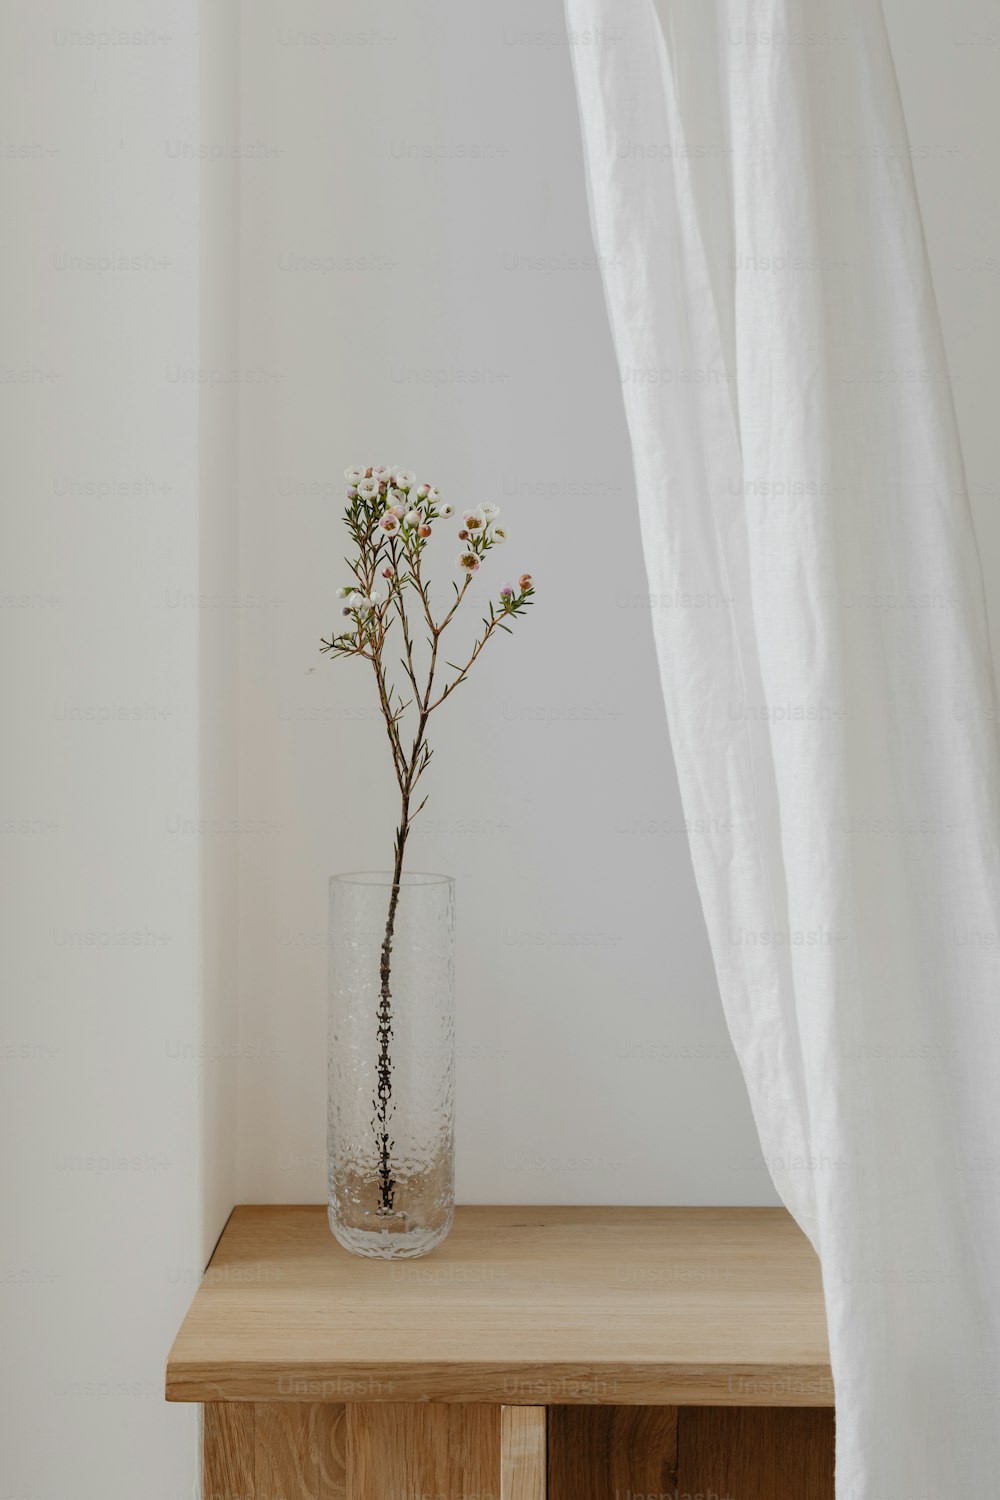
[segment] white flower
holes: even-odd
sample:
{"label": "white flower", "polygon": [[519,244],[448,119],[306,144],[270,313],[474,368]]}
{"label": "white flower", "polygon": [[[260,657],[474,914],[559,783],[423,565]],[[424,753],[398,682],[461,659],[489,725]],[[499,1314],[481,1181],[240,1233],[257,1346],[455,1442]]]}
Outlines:
{"label": "white flower", "polygon": [[380,481],[387,481],[391,472],[387,466],[378,465],[372,467],[372,477]]}
{"label": "white flower", "polygon": [[399,532],[399,518],[395,512],[390,510],[383,514],[378,523],[380,528],[388,535],[393,535]]}
{"label": "white flower", "polygon": [[373,477],[359,481],[357,486],[358,492],[362,499],[371,500],[377,498],[380,492],[380,486],[378,480]]}
{"label": "white flower", "polygon": [[421,484],[417,490],[417,497],[422,500],[427,498],[430,487],[426,484]]}
{"label": "white flower", "polygon": [[344,470],[344,477],[353,486],[357,486],[366,476],[366,469],[361,467],[350,467]]}
{"label": "white flower", "polygon": [[409,527],[415,527],[420,524],[421,518],[419,511],[415,509],[408,511],[404,518],[405,524]]}
{"label": "white flower", "polygon": [[438,511],[438,515],[443,518],[450,518],[454,513],[454,507],[450,504],[444,504]]}
{"label": "white flower", "polygon": [[337,591],[337,597],[341,599],[346,599],[353,591],[352,586],[340,586]]}
{"label": "white flower", "polygon": [[491,537],[494,542],[499,543],[505,542],[508,538],[508,531],[503,527],[496,526],[492,528]]}
{"label": "white flower", "polygon": [[500,509],[498,505],[490,503],[478,505],[477,509],[485,521],[489,522],[494,520],[500,514]]}
{"label": "white flower", "polygon": [[398,488],[402,490],[408,490],[415,484],[416,480],[415,472],[398,469],[395,472],[395,481]]}
{"label": "white flower", "polygon": [[436,504],[441,498],[441,490],[435,487],[428,487],[426,498],[433,504]]}
{"label": "white flower", "polygon": [[456,560],[456,566],[470,575],[474,574],[479,569],[481,564],[480,559],[474,551],[468,550],[461,553]]}
{"label": "white flower", "polygon": [[394,488],[389,492],[388,499],[393,507],[400,506],[405,507],[407,503],[407,496],[403,490],[398,488]]}
{"label": "white flower", "polygon": [[377,607],[382,601],[382,597],[378,590],[372,590],[367,596],[367,602],[373,607]]}

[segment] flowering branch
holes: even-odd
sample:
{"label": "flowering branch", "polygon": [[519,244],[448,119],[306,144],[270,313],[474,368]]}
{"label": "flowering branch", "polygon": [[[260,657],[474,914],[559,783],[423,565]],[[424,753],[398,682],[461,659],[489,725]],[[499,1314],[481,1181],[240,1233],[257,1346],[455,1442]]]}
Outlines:
{"label": "flowering branch", "polygon": [[[413,793],[434,754],[426,739],[429,718],[464,680],[489,640],[530,607],[534,593],[531,574],[521,574],[517,587],[505,583],[482,622],[484,628],[464,665],[445,663],[456,675],[435,695],[440,639],[452,622],[487,554],[509,538],[506,529],[496,523],[500,507],[486,503],[463,513],[457,537],[463,547],[455,563],[464,576],[461,585],[453,584],[455,598],[441,618],[435,618],[422,568],[424,551],[437,523],[453,517],[454,507],[442,503],[440,491],[426,484],[417,485],[414,473],[402,469],[379,467],[346,469],[348,507],[344,518],[356,555],[344,560],[354,582],[340,587],[342,627],[321,643],[321,651],[335,657],[360,656],[372,664],[401,800],[400,819],[395,835],[393,878],[380,961],[377,1082],[373,1122],[379,1158],[379,1212],[392,1214],[395,1186],[388,1127],[392,1109],[392,1065],[391,954],[405,848],[412,824],[428,799],[412,807]],[[393,624],[400,626],[404,655],[398,659],[413,697],[405,702],[387,670],[385,655]],[[407,602],[409,596],[428,628],[429,657],[423,679],[414,648]],[[406,749],[402,729],[409,709],[416,711],[416,726]],[[379,578],[386,583],[385,597],[378,590]]]}

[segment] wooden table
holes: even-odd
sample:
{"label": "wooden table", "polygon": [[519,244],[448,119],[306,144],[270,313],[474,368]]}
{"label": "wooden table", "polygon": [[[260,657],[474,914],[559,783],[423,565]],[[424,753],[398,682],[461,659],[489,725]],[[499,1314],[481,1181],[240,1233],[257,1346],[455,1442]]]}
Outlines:
{"label": "wooden table", "polygon": [[825,1500],[833,1495],[833,1400],[818,1262],[791,1218],[779,1209],[459,1207],[451,1235],[429,1258],[383,1263],[349,1256],[331,1237],[323,1206],[235,1208],[168,1358],[167,1399],[204,1402],[204,1500],[542,1500],[674,1500],[685,1495],[754,1500]]}

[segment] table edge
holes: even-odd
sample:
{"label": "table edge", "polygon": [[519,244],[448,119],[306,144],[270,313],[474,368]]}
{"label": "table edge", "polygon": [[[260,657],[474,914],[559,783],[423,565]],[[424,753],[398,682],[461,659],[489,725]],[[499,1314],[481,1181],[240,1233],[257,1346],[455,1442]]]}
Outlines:
{"label": "table edge", "polygon": [[616,1364],[456,1362],[443,1367],[389,1365],[376,1361],[290,1363],[258,1361],[222,1366],[183,1359],[168,1362],[165,1395],[170,1402],[356,1403],[476,1403],[514,1405],[594,1405],[823,1407],[835,1404],[830,1364],[696,1365],[666,1361],[629,1365]]}

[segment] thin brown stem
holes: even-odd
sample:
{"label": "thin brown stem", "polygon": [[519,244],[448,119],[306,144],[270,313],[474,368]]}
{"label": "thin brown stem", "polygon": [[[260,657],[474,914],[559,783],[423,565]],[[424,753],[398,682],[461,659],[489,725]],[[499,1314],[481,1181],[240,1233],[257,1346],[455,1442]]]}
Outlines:
{"label": "thin brown stem", "polygon": [[397,717],[392,710],[379,648],[369,659],[372,661],[377,683],[380,704],[391,748],[395,774],[402,789],[405,763]]}
{"label": "thin brown stem", "polygon": [[400,889],[404,850],[409,827],[408,792],[404,791],[400,826],[397,830],[395,860],[387,918],[380,959],[380,997],[377,1015],[377,1039],[376,1086],[374,1126],[378,1151],[379,1207],[383,1214],[392,1214],[396,1186],[391,1157],[393,1142],[388,1135],[392,1109],[392,1068],[391,1047],[392,1035],[391,954]]}
{"label": "thin brown stem", "polygon": [[466,665],[458,670],[458,676],[449,683],[442,694],[427,708],[427,713],[433,712],[465,678],[483,648],[492,635],[497,625],[501,623],[501,616],[496,616],[489,624],[483,635],[477,642]]}
{"label": "thin brown stem", "polygon": [[413,788],[426,765],[425,734],[437,660],[438,636],[436,632],[433,638],[427,682],[423,697],[416,733],[404,775],[401,780],[401,814],[396,836],[393,879],[380,958],[380,997],[377,1015],[377,1034],[378,1054],[376,1067],[377,1081],[374,1124],[379,1161],[378,1166],[380,1210],[383,1214],[392,1214],[396,1183],[391,1159],[392,1144],[388,1129],[392,1110],[392,1065],[391,1056],[392,1022],[391,956],[400,891],[404,851],[412,820],[420,810],[410,814],[410,799]]}

